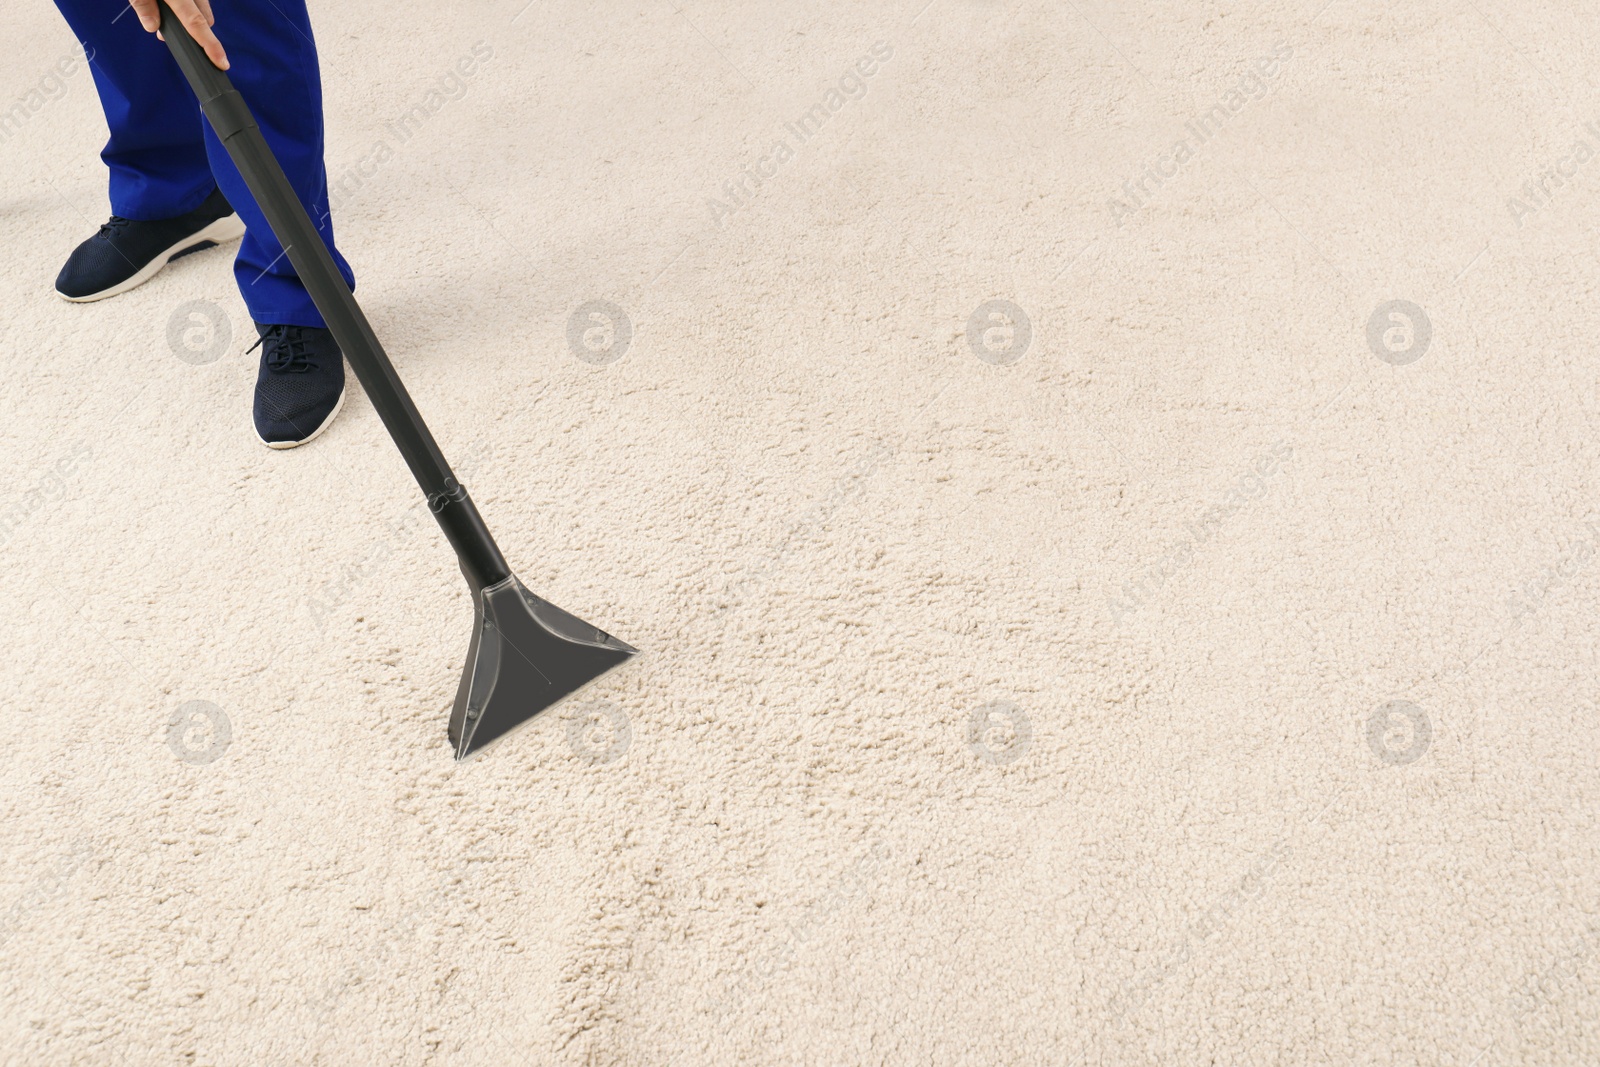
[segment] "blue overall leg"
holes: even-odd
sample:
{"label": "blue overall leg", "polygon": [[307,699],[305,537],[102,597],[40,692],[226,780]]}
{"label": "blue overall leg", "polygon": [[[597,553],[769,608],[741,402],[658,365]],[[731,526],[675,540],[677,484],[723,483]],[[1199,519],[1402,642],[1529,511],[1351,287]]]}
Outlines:
{"label": "blue overall leg", "polygon": [[[167,219],[194,209],[218,186],[247,226],[233,269],[251,318],[258,323],[324,327],[324,323],[229,157],[200,113],[197,102],[164,43],[143,29],[125,0],[55,0],[84,47],[111,134],[102,156],[109,168],[112,213],[132,219]],[[319,68],[305,0],[219,0],[212,7],[217,20],[213,30],[229,55],[229,73],[347,282],[354,288],[353,272],[334,245],[323,160],[323,125]]]}

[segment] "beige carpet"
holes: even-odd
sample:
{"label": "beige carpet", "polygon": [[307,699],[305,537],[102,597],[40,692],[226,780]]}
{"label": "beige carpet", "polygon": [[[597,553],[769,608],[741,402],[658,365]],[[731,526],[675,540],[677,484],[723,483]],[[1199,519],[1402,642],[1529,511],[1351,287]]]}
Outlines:
{"label": "beige carpet", "polygon": [[760,3],[317,4],[339,232],[369,316],[527,586],[643,649],[644,655],[472,764],[453,764],[444,732],[471,616],[454,560],[364,396],[313,446],[280,455],[258,445],[247,421],[256,360],[225,252],[193,255],[115,301],[73,307],[49,291],[62,258],[107,215],[97,98],[68,29],[44,0],[12,8],[0,103],[19,102],[0,145],[0,454],[6,753],[0,778],[0,1043],[10,1064],[1546,1065],[1600,1063],[1600,732],[1596,725],[1600,231],[1600,8],[1545,0]]}

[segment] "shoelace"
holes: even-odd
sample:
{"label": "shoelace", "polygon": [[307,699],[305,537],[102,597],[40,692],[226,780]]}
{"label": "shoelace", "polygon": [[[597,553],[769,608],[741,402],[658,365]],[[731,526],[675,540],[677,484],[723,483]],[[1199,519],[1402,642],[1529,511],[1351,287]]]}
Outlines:
{"label": "shoelace", "polygon": [[120,232],[127,227],[132,220],[112,215],[106,224],[102,225],[97,233],[97,237],[107,237]]}
{"label": "shoelace", "polygon": [[266,363],[269,370],[278,373],[302,373],[317,369],[318,364],[312,354],[307,349],[307,342],[298,326],[273,325],[268,327],[255,344],[245,351],[247,355],[268,340],[275,342],[267,348]]}

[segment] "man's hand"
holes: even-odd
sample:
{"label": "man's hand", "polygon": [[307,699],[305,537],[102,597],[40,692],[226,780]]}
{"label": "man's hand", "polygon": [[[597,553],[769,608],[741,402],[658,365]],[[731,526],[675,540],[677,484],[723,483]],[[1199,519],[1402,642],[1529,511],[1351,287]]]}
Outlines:
{"label": "man's hand", "polygon": [[[222,45],[209,29],[214,22],[209,0],[168,0],[169,5],[179,20],[200,45],[216,67],[225,71],[230,67]],[[157,33],[159,38],[160,13],[157,0],[128,0],[145,31]]]}

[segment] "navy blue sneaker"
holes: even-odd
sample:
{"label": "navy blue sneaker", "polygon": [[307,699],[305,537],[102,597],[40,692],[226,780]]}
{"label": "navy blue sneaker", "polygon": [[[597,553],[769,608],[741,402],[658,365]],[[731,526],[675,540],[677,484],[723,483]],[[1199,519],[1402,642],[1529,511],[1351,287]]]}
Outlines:
{"label": "navy blue sneaker", "polygon": [[184,215],[165,220],[143,221],[114,216],[93,236],[81,243],[72,253],[55,281],[57,294],[72,302],[90,302],[123,293],[147,281],[171,260],[242,236],[246,228],[218,188],[197,208]]}
{"label": "navy blue sneaker", "polygon": [[307,443],[322,433],[341,409],[345,391],[344,358],[329,329],[287,325],[257,325],[259,347],[263,348],[255,393],[253,417],[257,435],[269,448],[284,449]]}

